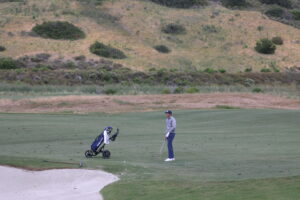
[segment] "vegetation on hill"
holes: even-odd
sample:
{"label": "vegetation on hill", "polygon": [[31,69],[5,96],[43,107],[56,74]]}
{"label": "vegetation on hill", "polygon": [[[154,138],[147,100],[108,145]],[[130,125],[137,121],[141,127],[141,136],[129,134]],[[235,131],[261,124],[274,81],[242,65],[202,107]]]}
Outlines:
{"label": "vegetation on hill", "polygon": [[85,37],[85,34],[81,29],[70,23],[65,21],[50,21],[39,24],[34,27],[33,27],[32,31],[38,35],[44,38],[57,39],[70,40],[74,40],[81,39]]}
{"label": "vegetation on hill", "polygon": [[200,6],[207,5],[207,0],[149,0],[151,1],[162,5],[165,6],[177,8],[190,8],[194,6]]}
{"label": "vegetation on hill", "polygon": [[266,38],[264,38],[257,41],[255,49],[258,52],[264,54],[274,54],[276,49],[276,48],[275,44],[272,42],[273,41]]}
{"label": "vegetation on hill", "polygon": [[172,51],[166,46],[164,45],[156,45],[155,47],[154,45],[154,50],[155,48],[158,52],[163,53],[168,53]]}
{"label": "vegetation on hill", "polygon": [[125,59],[126,57],[126,56],[122,51],[118,49],[104,44],[97,41],[95,43],[90,46],[90,49],[91,53],[96,54],[96,55],[108,58],[117,59]]}

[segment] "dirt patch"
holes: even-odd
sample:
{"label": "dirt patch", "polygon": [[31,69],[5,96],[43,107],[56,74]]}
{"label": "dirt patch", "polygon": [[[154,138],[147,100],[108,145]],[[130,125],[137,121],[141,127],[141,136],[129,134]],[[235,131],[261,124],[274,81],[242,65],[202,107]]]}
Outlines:
{"label": "dirt patch", "polygon": [[45,97],[19,100],[1,99],[0,102],[0,112],[17,113],[54,113],[58,112],[75,113],[82,113],[101,112],[108,113],[131,112],[149,111],[167,109],[204,109],[215,108],[221,105],[244,108],[261,108],[284,109],[300,109],[300,100],[261,94],[225,93],[213,93],[211,94],[189,94],[167,95],[162,95],[116,96],[73,96]]}

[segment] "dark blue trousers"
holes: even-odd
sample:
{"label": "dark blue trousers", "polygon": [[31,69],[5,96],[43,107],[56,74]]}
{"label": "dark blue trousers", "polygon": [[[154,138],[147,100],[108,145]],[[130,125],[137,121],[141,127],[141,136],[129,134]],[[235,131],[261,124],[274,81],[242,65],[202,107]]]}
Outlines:
{"label": "dark blue trousers", "polygon": [[169,157],[167,158],[174,158],[174,154],[173,147],[172,143],[175,137],[175,133],[170,133],[167,139],[168,141],[168,151]]}

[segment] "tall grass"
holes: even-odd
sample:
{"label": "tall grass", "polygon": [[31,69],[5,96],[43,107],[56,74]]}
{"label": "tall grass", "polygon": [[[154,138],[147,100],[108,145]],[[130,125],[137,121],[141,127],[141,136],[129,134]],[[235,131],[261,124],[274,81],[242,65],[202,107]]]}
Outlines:
{"label": "tall grass", "polygon": [[[37,85],[33,86],[24,84],[14,84],[0,83],[0,98],[10,98],[15,99],[32,97],[51,96],[78,95],[134,95],[157,94],[161,94],[168,90],[170,94],[189,93],[191,87],[182,87],[179,91],[177,87],[161,85],[151,86],[153,85],[124,85],[118,84],[101,86],[97,85],[86,85],[68,86],[46,85]],[[269,94],[279,96],[283,96],[293,98],[300,98],[300,91],[298,86],[294,85],[280,85],[276,86],[256,85],[250,87],[246,87],[241,85],[225,86],[212,85],[208,86],[195,86],[192,90],[198,91],[193,93],[217,93],[215,92],[224,93],[253,93],[253,88],[260,88],[264,94]],[[113,93],[110,91],[114,91]]]}

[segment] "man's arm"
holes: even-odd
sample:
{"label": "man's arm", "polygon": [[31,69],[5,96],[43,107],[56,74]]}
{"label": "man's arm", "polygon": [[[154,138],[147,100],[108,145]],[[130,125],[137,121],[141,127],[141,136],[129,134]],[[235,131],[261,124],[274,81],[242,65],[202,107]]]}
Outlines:
{"label": "man's arm", "polygon": [[166,135],[166,139],[168,137],[170,133],[174,132],[175,128],[176,130],[176,124],[177,126],[175,118],[171,118],[171,127],[168,128],[166,132],[167,132]]}

